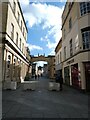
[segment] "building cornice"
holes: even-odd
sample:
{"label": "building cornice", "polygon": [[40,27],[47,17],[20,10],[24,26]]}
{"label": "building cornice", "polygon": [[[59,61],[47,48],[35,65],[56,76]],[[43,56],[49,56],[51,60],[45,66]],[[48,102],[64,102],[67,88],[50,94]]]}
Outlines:
{"label": "building cornice", "polygon": [[63,61],[64,62],[69,61],[67,60],[71,59],[77,55],[81,53],[88,52],[90,52],[90,49],[86,49],[88,50],[82,50],[78,52],[72,56]]}
{"label": "building cornice", "polygon": [[17,0],[18,5],[22,16],[24,23],[28,34],[28,30],[26,24],[22,11],[19,0]]}
{"label": "building cornice", "polygon": [[57,53],[62,46],[62,38],[61,38],[58,43],[55,49],[55,53]]}
{"label": "building cornice", "polygon": [[7,35],[9,39],[5,39],[7,38],[5,36],[2,42],[3,42],[3,43],[8,45],[9,46],[21,57],[28,63],[30,62],[26,59],[26,57],[19,48],[14,42],[15,41],[11,40],[11,37],[5,32],[4,32],[1,34]]}

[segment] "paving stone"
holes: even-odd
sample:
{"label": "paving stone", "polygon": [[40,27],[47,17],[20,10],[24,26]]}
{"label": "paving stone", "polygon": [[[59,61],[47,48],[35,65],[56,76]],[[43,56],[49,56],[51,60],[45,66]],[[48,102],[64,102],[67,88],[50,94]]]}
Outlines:
{"label": "paving stone", "polygon": [[69,87],[70,86],[67,86],[63,85],[63,91],[58,92],[56,91],[48,91],[48,86],[47,88],[48,82],[51,80],[43,78],[40,78],[39,81],[39,86],[36,91],[23,91],[21,86],[15,91],[3,91],[3,97],[2,95],[3,103],[3,110],[2,108],[3,115],[4,117],[29,118],[87,118],[88,116],[88,95],[80,92],[79,91]]}
{"label": "paving stone", "polygon": [[37,113],[35,114],[32,113],[32,118],[43,118],[44,117],[42,113],[40,114]]}
{"label": "paving stone", "polygon": [[60,118],[59,114],[52,113],[50,114],[49,112],[48,114],[44,114],[44,118]]}

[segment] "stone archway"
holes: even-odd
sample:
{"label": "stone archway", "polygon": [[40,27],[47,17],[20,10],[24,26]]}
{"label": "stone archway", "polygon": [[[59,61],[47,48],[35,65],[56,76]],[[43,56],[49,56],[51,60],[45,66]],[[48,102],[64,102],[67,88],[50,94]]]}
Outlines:
{"label": "stone archway", "polygon": [[50,55],[49,54],[46,58],[45,55],[39,55],[37,56],[31,56],[31,63],[37,62],[40,61],[44,61],[48,63],[48,70],[49,78],[55,78],[55,56]]}
{"label": "stone archway", "polygon": [[44,61],[49,63],[49,61],[48,57],[43,56],[45,55],[41,55],[36,57],[35,56],[31,57],[31,62]]}

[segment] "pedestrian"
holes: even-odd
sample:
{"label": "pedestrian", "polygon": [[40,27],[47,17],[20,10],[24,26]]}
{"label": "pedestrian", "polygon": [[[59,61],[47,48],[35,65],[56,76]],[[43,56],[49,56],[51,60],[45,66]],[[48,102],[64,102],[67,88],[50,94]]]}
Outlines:
{"label": "pedestrian", "polygon": [[35,81],[37,79],[37,75],[35,73]]}
{"label": "pedestrian", "polygon": [[62,91],[63,87],[62,86],[63,82],[63,78],[61,74],[60,76],[60,91]]}
{"label": "pedestrian", "polygon": [[56,73],[56,83],[59,83],[60,85],[60,91],[62,91],[63,87],[62,88],[63,80],[63,79],[61,75],[57,75]]}
{"label": "pedestrian", "polygon": [[38,75],[38,81],[39,79],[39,73]]}
{"label": "pedestrian", "polygon": [[[57,73],[55,76],[56,83],[59,83],[59,87],[60,86],[60,77]],[[60,89],[61,88],[59,88],[59,89]]]}
{"label": "pedestrian", "polygon": [[60,75],[56,74],[55,79],[56,83],[59,83],[60,81],[59,76]]}

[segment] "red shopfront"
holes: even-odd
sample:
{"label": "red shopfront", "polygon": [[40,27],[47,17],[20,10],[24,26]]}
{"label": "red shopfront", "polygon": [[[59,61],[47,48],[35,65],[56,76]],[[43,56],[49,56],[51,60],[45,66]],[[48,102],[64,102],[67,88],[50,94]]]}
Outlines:
{"label": "red shopfront", "polygon": [[79,78],[79,75],[80,73],[78,69],[78,63],[71,66],[71,76],[72,82],[72,86],[76,88],[81,88],[81,82]]}

